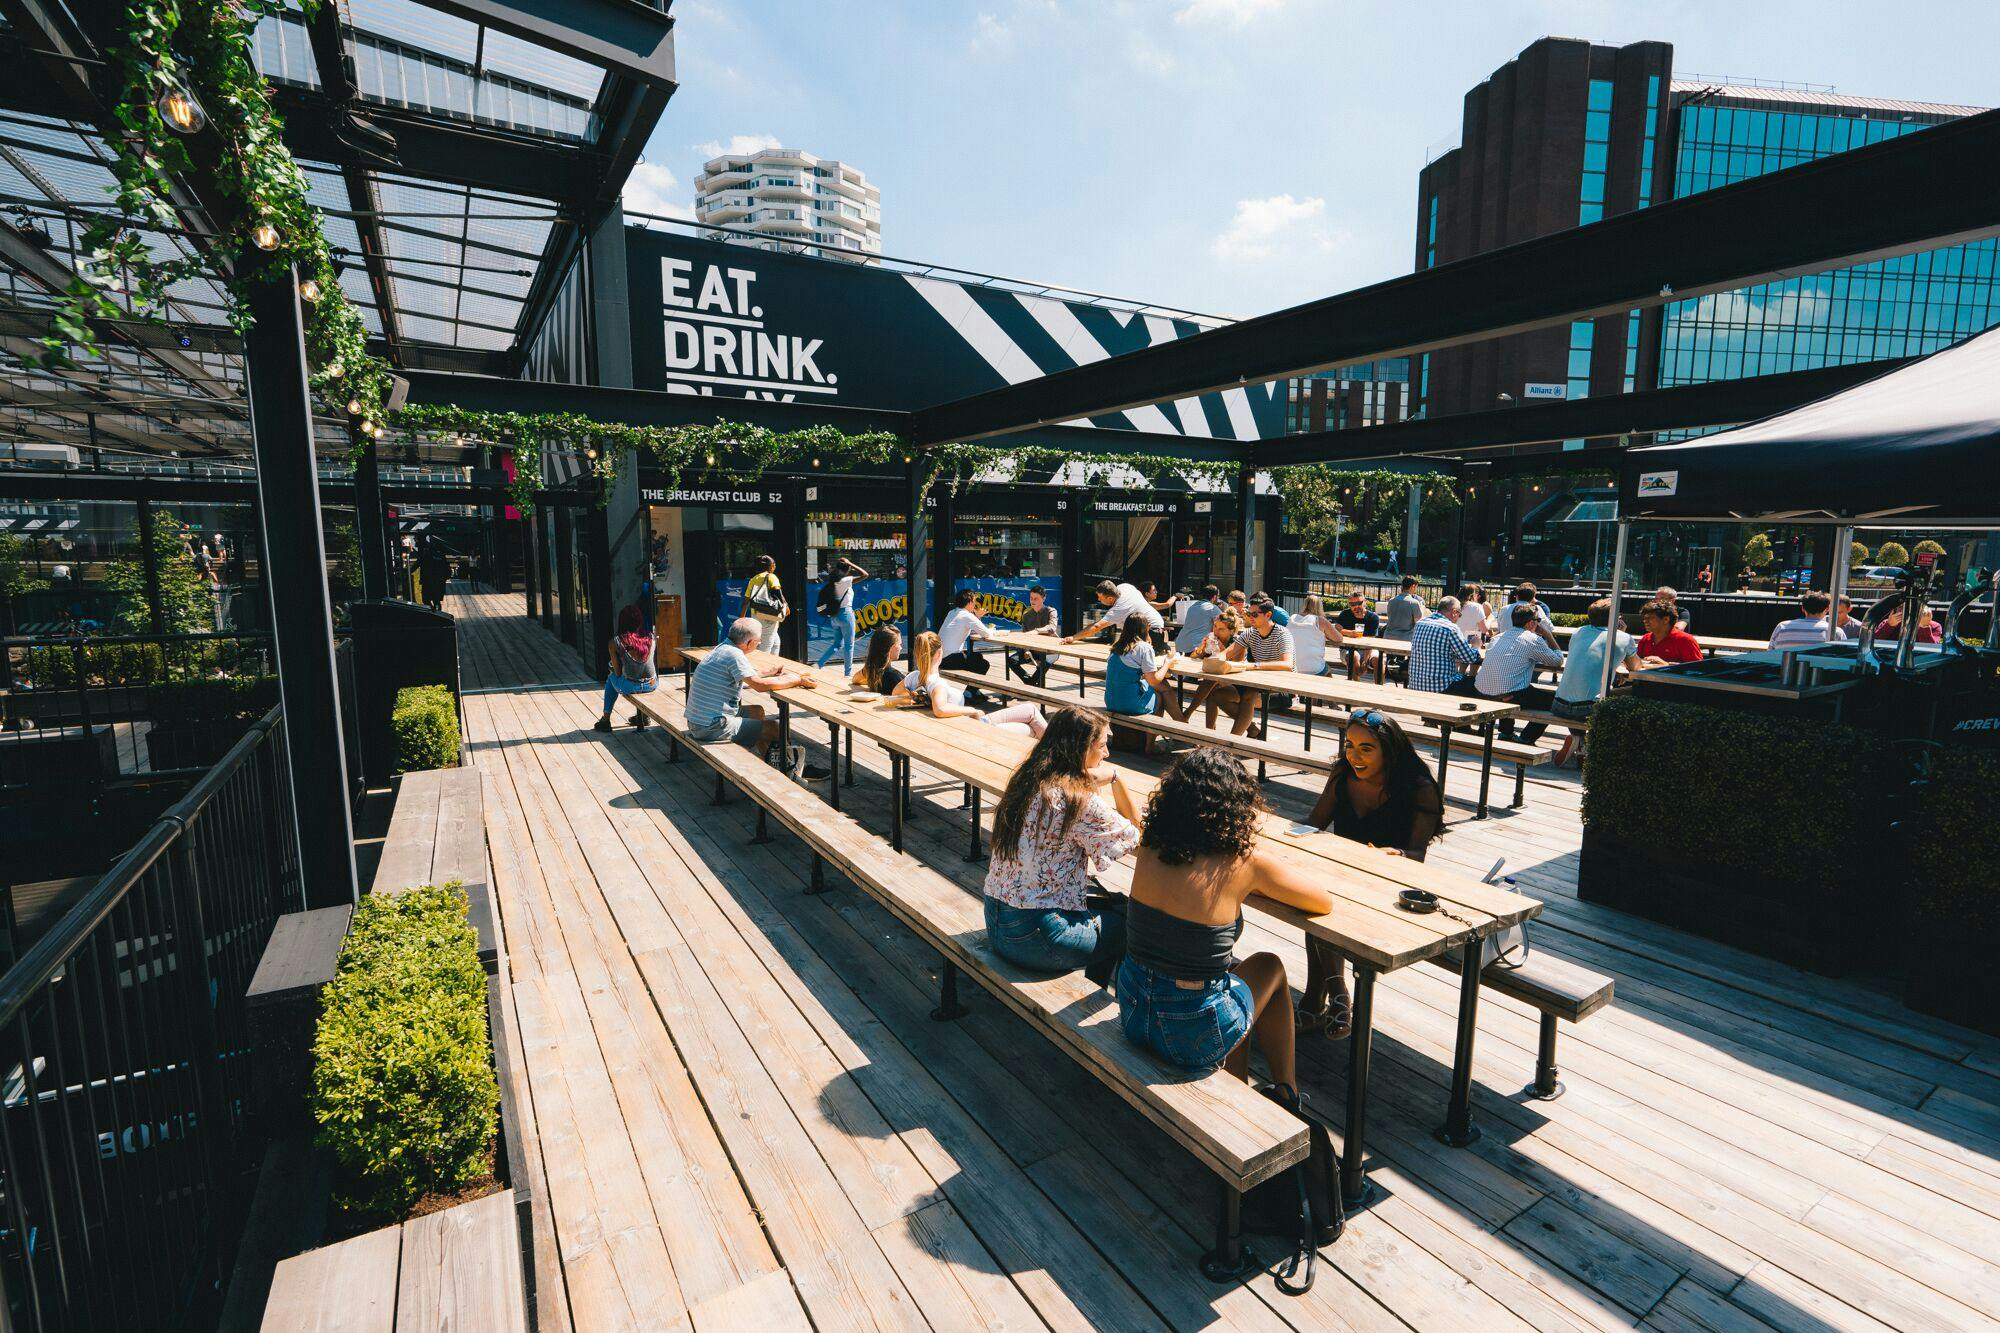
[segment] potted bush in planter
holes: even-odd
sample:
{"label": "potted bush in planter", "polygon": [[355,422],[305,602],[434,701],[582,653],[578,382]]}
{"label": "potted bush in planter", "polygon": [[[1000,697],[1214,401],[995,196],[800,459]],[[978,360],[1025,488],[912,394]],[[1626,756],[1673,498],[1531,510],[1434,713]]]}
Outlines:
{"label": "potted bush in planter", "polygon": [[1917,815],[1907,858],[1910,925],[1906,943],[1906,1002],[1915,1009],[2000,1036],[2000,971],[1993,962],[2000,945],[2000,828],[1995,825],[1989,797],[2000,788],[2000,752],[1948,746],[1938,754]]}
{"label": "potted bush in planter", "polygon": [[1800,966],[1839,974],[1880,943],[1886,744],[1875,734],[1850,727],[1627,694],[1606,699],[1593,715],[1585,774],[1579,898],[1611,906]]}
{"label": "potted bush in planter", "polygon": [[397,693],[391,719],[396,745],[395,771],[399,773],[457,766],[460,746],[460,729],[455,700],[450,689],[445,685],[408,686]]}

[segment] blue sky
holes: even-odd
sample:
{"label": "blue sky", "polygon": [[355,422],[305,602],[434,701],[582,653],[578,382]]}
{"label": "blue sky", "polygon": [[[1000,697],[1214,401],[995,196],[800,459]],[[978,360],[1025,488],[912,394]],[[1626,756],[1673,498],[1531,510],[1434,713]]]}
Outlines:
{"label": "blue sky", "polygon": [[682,87],[668,108],[626,195],[628,207],[685,213],[702,160],[721,152],[771,142],[854,163],[881,187],[884,253],[1228,315],[1249,315],[1410,271],[1417,173],[1428,156],[1456,142],[1463,93],[1540,35],[1673,42],[1676,71],[1829,84],[1847,93],[2000,106],[2000,4],[1993,0],[1813,0],[1545,0],[849,0],[675,0]]}

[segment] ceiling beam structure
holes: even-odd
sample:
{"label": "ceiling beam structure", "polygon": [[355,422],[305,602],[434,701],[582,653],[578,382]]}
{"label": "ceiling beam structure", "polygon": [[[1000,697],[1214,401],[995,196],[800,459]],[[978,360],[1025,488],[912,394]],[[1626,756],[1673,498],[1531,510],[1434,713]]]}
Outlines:
{"label": "ceiling beam structure", "polygon": [[[401,366],[403,337],[400,318],[391,287],[379,223],[381,201],[368,172],[348,151],[320,157],[338,164],[349,201],[367,275],[381,325],[381,339],[390,363]],[[346,31],[341,22],[341,7],[326,2],[308,19],[308,33],[328,120],[350,116],[358,91]]]}
{"label": "ceiling beam structure", "polygon": [[1407,355],[2000,235],[2000,110],[1975,116],[1170,342],[918,411],[912,421],[920,445],[962,441],[1376,359]]}

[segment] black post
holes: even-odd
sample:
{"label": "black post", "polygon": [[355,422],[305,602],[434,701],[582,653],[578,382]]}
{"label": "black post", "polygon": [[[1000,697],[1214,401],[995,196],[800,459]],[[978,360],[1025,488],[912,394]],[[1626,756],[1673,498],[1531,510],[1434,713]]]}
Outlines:
{"label": "black post", "polygon": [[[167,629],[161,599],[158,565],[154,549],[155,517],[150,499],[141,498],[136,503],[138,528],[140,532],[141,556],[145,595],[147,599],[148,621],[154,635],[166,635]],[[78,677],[79,686],[83,680]]]}
{"label": "black post", "polygon": [[349,422],[349,445],[359,447],[355,468],[355,497],[357,540],[359,548],[363,598],[372,600],[388,597],[388,542],[379,479],[379,458],[375,444],[361,435],[356,422]]}
{"label": "black post", "polygon": [[1061,519],[1062,563],[1062,592],[1058,604],[1058,622],[1063,633],[1074,632],[1083,622],[1080,618],[1084,599],[1083,584],[1085,572],[1083,523],[1084,491],[1071,488],[1057,493],[1062,497],[1057,500]]}
{"label": "black post", "polygon": [[1341,1170],[1341,1190],[1344,1203],[1352,1210],[1368,1202],[1372,1190],[1364,1171],[1367,1100],[1372,1050],[1373,996],[1375,971],[1356,964],[1351,1007],[1352,1025],[1349,1040],[1349,1068]]}
{"label": "black post", "polygon": [[1255,508],[1255,473],[1249,466],[1240,468],[1236,494],[1239,524],[1236,586],[1248,593],[1253,593],[1257,590],[1251,576],[1250,562],[1254,546]]}
{"label": "black post", "polygon": [[[313,909],[355,902],[358,892],[334,650],[301,313],[294,270],[263,265],[265,280],[248,283],[248,307],[253,323],[243,339],[266,587],[286,728],[290,794],[294,809],[305,908]],[[246,273],[261,267],[254,253],[242,259]]]}
{"label": "black post", "polygon": [[1465,1147],[1480,1138],[1480,1130],[1472,1121],[1470,1104],[1472,1072],[1483,947],[1480,938],[1468,938],[1461,946],[1461,992],[1458,1016],[1454,1062],[1446,1123],[1438,1132],[1438,1138],[1448,1146]]}
{"label": "black post", "polygon": [[591,490],[592,499],[583,511],[583,546],[586,562],[584,591],[589,603],[589,623],[580,627],[585,637],[580,645],[592,679],[602,679],[604,646],[613,637],[618,615],[617,589],[624,580],[632,577],[631,571],[619,571],[616,582],[611,565],[611,543],[602,481],[593,480]]}
{"label": "black post", "polygon": [[790,622],[781,631],[781,648],[789,639],[791,646],[790,655],[800,661],[809,661],[810,623],[814,599],[808,583],[806,509],[806,482],[794,480],[783,485],[783,502],[776,521],[780,538],[775,555],[779,563],[780,578],[793,610]]}
{"label": "black post", "polygon": [[950,478],[946,478],[935,488],[929,528],[934,544],[934,554],[930,563],[934,575],[936,612],[940,620],[954,604],[956,592],[956,563],[953,548],[956,506]]}
{"label": "black post", "polygon": [[575,543],[575,517],[568,506],[555,507],[551,536],[555,544],[555,563],[557,618],[557,628],[560,639],[574,646],[578,643],[578,614],[574,565]]}
{"label": "black post", "polygon": [[540,615],[538,596],[542,580],[539,567],[541,552],[534,511],[521,511],[518,532],[523,554],[525,614],[529,619],[538,619]]}
{"label": "black post", "polygon": [[924,504],[924,489],[921,483],[927,465],[919,458],[912,458],[906,469],[906,566],[908,574],[908,626],[905,638],[905,654],[913,651],[915,635],[931,628],[928,600],[929,560],[925,541],[929,520]]}

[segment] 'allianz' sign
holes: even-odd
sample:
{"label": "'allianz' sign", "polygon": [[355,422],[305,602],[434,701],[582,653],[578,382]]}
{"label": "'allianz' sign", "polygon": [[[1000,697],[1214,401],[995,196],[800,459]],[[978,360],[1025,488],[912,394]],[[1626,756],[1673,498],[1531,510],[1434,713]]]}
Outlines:
{"label": "'allianz' sign", "polygon": [[825,340],[769,330],[752,288],[759,276],[751,269],[665,256],[661,261],[665,341],[664,360],[668,392],[713,394],[719,386],[744,397],[792,402],[802,393],[837,397],[838,374],[823,372],[815,360]]}

